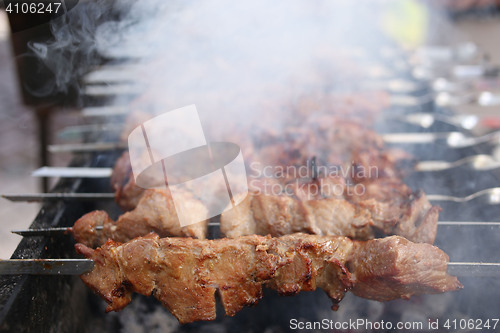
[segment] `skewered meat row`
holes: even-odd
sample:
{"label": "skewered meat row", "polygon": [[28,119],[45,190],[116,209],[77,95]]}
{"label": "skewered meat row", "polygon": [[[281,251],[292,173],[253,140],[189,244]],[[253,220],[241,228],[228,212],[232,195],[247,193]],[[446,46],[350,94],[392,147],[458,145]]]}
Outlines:
{"label": "skewered meat row", "polygon": [[[375,175],[359,176],[358,172],[347,180],[339,176],[325,176],[309,183],[332,183],[333,190],[328,193],[321,192],[313,197],[299,189],[290,193],[273,193],[272,195],[253,193],[238,206],[221,217],[221,230],[228,237],[256,234],[278,236],[294,232],[304,232],[322,235],[343,235],[363,240],[387,235],[398,234],[416,242],[433,242],[436,234],[439,208],[431,206],[422,192],[413,193],[395,174],[395,161],[402,157],[383,150],[383,143],[378,135],[355,122],[343,121],[331,128],[326,120],[313,122],[317,133],[328,138],[325,142],[335,142],[322,147],[324,154],[329,150],[335,151],[330,156],[333,162],[339,163],[354,150],[358,158],[354,167],[369,169],[373,163],[380,172]],[[169,211],[165,207],[173,208],[172,200],[167,189],[142,189],[135,184],[128,153],[124,153],[117,162],[111,179],[118,204],[125,210],[133,210],[121,217],[116,224],[103,212],[86,215],[78,221],[74,233],[77,240],[91,247],[102,245],[108,237],[124,242],[152,231],[164,236],[188,236],[204,238],[206,233],[206,223],[199,223],[195,227],[179,228],[175,210]],[[265,151],[264,155],[274,156],[276,164],[291,162],[285,160],[286,156],[290,159],[300,155],[307,146],[303,146],[298,153],[293,146],[296,142],[307,142],[311,132],[298,128],[290,128],[287,133],[292,137],[263,138],[263,142],[257,142],[258,155]],[[191,200],[195,210],[204,209],[200,201],[196,199],[196,189],[187,189],[192,195],[186,195],[186,200]],[[364,193],[350,192],[346,181],[363,186]],[[290,176],[276,181],[283,188],[286,182],[304,182],[304,179],[294,179]],[[96,220],[105,221],[106,228],[100,233],[95,231]],[[339,119],[328,117],[328,121],[336,123]],[[290,151],[282,147],[293,147]],[[249,183],[251,189],[255,179]],[[155,208],[154,204],[165,206]]]}
{"label": "skewered meat row", "polygon": [[[361,241],[389,235],[398,235],[403,236],[414,242],[433,243],[436,233],[439,207],[430,205],[423,192],[412,193],[408,187],[397,180],[389,179],[379,179],[368,183],[363,194],[353,195],[346,190],[347,186],[342,177],[324,177],[302,183],[292,183],[287,186],[288,193],[268,195],[266,187],[272,186],[273,180],[252,184],[253,191],[235,207],[224,212],[220,218],[220,229],[225,236],[232,238],[251,234],[278,236],[299,232],[321,235],[336,236],[347,236]],[[180,228],[172,198],[166,189],[148,189],[144,193],[135,209],[122,215],[116,222],[112,221],[104,211],[91,212],[85,215],[76,222],[73,231],[76,241],[91,247],[101,246],[109,238],[123,242],[153,231],[161,236],[189,236],[199,238],[205,238],[207,224],[204,222]],[[190,207],[183,211],[193,212],[203,210],[207,216],[207,208],[193,196],[191,191],[185,191],[184,204]],[[102,225],[104,230],[96,231],[97,225]],[[335,193],[340,189],[340,194]]]}
{"label": "skewered meat row", "polygon": [[371,199],[363,201],[356,205],[344,199],[330,198],[307,200],[303,201],[291,196],[279,195],[269,195],[258,193],[251,193],[237,206],[221,215],[220,226],[223,234],[232,238],[251,234],[281,236],[297,232],[304,232],[317,235],[340,236],[347,236],[354,239],[365,240],[391,235],[400,235],[414,242],[423,242],[432,244],[436,236],[438,215],[441,208],[430,205],[423,192],[417,192],[407,200],[396,203],[399,198],[395,198],[390,202],[382,202]]}
{"label": "skewered meat row", "polygon": [[[299,187],[291,193],[274,193],[270,195],[253,193],[237,207],[221,216],[221,230],[227,237],[235,237],[252,234],[279,236],[294,232],[304,232],[322,235],[343,235],[359,239],[369,239],[380,236],[396,234],[404,236],[412,241],[433,243],[436,233],[439,208],[431,205],[422,192],[413,193],[399,178],[387,177],[356,179],[358,185],[363,185],[364,192],[350,191],[345,179],[339,176],[328,176],[306,182],[302,179],[300,185],[317,185],[322,190],[313,197]],[[82,228],[75,228],[75,234],[79,232],[84,233],[83,237],[77,237],[82,243],[93,247],[103,244],[107,237],[122,241],[154,231],[163,236],[192,236],[204,239],[203,224],[197,225],[197,232],[173,227],[179,222],[174,212],[168,212],[163,208],[157,208],[165,212],[161,215],[150,213],[155,211],[152,203],[173,208],[167,189],[143,189],[135,185],[127,152],[117,161],[112,178],[112,183],[116,191],[116,197],[121,206],[127,209],[139,208],[119,220],[119,225],[113,227],[114,233],[106,232],[101,235],[91,231],[96,216],[90,215],[83,218],[78,223]],[[272,181],[284,188],[291,188],[283,182],[291,179],[283,180],[264,180],[268,182]],[[201,204],[192,194],[191,198],[199,209]],[[252,190],[257,179],[251,179],[249,186]],[[142,195],[156,200],[147,199],[141,202]],[[108,218],[109,226],[114,225]],[[196,193],[195,189],[186,192]],[[371,163],[368,156],[366,163]],[[130,230],[137,231],[131,234]]]}
{"label": "skewered meat row", "polygon": [[379,301],[386,301],[400,298],[407,299],[413,295],[439,293],[455,290],[462,287],[456,278],[447,274],[448,255],[430,244],[417,244],[397,236],[367,241],[353,241],[345,237],[334,237],[300,234],[294,234],[276,238],[253,235],[234,239],[202,240],[187,238],[161,238],[152,234],[122,244],[109,240],[100,248],[94,250],[82,244],[75,244],[76,251],[95,262],[93,270],[81,276],[83,282],[104,299],[108,304],[106,311],[119,311],[130,303],[132,293],[136,292],[148,296],[152,294],[182,323],[204,320],[214,320],[216,316],[215,291],[219,294],[227,315],[233,316],[245,306],[256,304],[261,297],[263,286],[277,290],[281,295],[294,295],[302,291],[310,291],[319,288],[324,289],[333,302],[335,308],[349,290],[358,296]]}

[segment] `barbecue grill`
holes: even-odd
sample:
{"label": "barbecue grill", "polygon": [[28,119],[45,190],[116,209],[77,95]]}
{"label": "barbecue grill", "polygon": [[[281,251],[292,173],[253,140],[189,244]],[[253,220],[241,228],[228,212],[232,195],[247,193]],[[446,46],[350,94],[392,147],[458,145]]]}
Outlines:
{"label": "barbecue grill", "polygon": [[[330,310],[331,302],[322,291],[302,293],[293,297],[281,297],[276,292],[267,290],[257,306],[243,309],[234,317],[224,316],[222,306],[218,305],[216,321],[181,325],[155,299],[137,295],[129,307],[118,313],[104,313],[105,303],[95,295],[75,275],[0,275],[0,327],[2,331],[80,332],[159,331],[192,332],[231,331],[284,332],[289,330],[292,318],[304,322],[321,321],[325,318],[334,322],[354,321],[365,318],[373,322],[419,322],[430,332],[428,324],[438,321],[442,324],[448,320],[451,327],[470,330],[489,319],[492,328],[498,316],[498,298],[500,294],[500,262],[496,247],[500,240],[499,205],[499,190],[489,190],[500,185],[498,166],[482,169],[470,159],[474,156],[492,156],[498,141],[494,135],[477,144],[454,145],[449,133],[467,138],[475,137],[470,130],[454,121],[441,121],[456,117],[454,105],[437,105],[435,92],[430,82],[414,79],[407,54],[390,43],[389,49],[394,49],[396,54],[382,61],[406,64],[397,72],[396,79],[414,85],[407,90],[407,86],[382,84],[385,90],[391,91],[392,105],[386,109],[376,123],[375,128],[391,146],[402,148],[416,157],[420,164],[404,178],[412,189],[423,189],[433,203],[442,206],[435,245],[450,255],[450,262],[463,265],[450,265],[450,270],[457,273],[465,289],[453,293],[418,296],[406,301],[399,300],[383,303],[361,299],[348,294],[336,312]],[[86,126],[66,129],[66,135],[82,135],[83,143],[48,147],[52,152],[71,151],[76,154],[65,172],[70,172],[69,177],[62,177],[50,193],[59,194],[6,196],[14,200],[41,200],[44,204],[30,228],[46,230],[31,236],[28,229],[11,259],[55,259],[76,258],[72,236],[57,230],[46,232],[50,228],[69,228],[86,212],[102,208],[115,218],[122,212],[112,199],[109,172],[126,146],[119,142],[121,125],[125,120],[128,105],[139,93],[138,88],[126,78],[126,73],[134,71],[134,66],[121,58],[118,64],[100,67],[80,79],[83,85],[81,116],[88,120]],[[438,119],[428,126],[417,125],[410,117],[421,113]],[[61,170],[47,168],[36,172],[42,176],[62,176]],[[220,237],[216,217],[209,226],[209,238]],[[47,263],[53,270],[57,263]],[[476,103],[474,99],[466,102]]]}

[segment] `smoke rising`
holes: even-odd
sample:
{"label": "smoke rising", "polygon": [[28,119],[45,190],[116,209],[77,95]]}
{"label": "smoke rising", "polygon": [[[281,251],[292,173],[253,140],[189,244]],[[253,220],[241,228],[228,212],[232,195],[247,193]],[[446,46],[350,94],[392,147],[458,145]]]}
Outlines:
{"label": "smoke rising", "polygon": [[[134,59],[143,67],[137,80],[146,86],[147,95],[141,101],[162,112],[195,102],[202,114],[208,114],[206,121],[213,121],[213,116],[233,117],[237,115],[236,122],[243,116],[263,117],[262,103],[271,100],[290,100],[294,94],[329,89],[337,71],[334,59],[341,57],[341,47],[350,44],[366,45],[381,38],[363,30],[376,24],[376,12],[368,10],[369,5],[350,5],[342,2],[318,1],[295,1],[277,2],[255,1],[242,3],[222,0],[177,2],[149,1],[135,3],[125,18],[119,22],[109,22],[97,28],[96,43],[99,51],[109,56],[121,57],[125,54]],[[355,23],[353,17],[359,18]]]}
{"label": "smoke rising", "polygon": [[386,1],[377,2],[363,1],[355,4],[345,1],[301,1],[297,0],[273,2],[260,0],[245,2],[222,0],[196,1],[120,1],[103,0],[80,2],[76,8],[52,23],[54,38],[46,43],[31,43],[30,48],[55,75],[52,85],[36,93],[64,92],[71,86],[78,84],[77,78],[104,59],[128,59],[135,67],[134,81],[143,85],[146,93],[135,101],[132,108],[161,112],[196,103],[204,121],[217,126],[222,123],[231,124],[263,120],[271,108],[275,112],[285,109],[280,103],[288,103],[306,93],[345,89],[355,82],[346,73],[359,71],[359,64],[367,59],[353,59],[350,52],[356,48],[368,49],[385,41],[376,31]]}
{"label": "smoke rising", "polygon": [[[60,93],[66,93],[72,88],[79,89],[79,78],[92,67],[102,63],[102,54],[98,52],[95,38],[97,28],[104,22],[118,16],[121,12],[120,8],[126,8],[125,2],[119,7],[115,6],[113,2],[108,0],[99,0],[95,1],[80,1],[74,10],[70,10],[50,22],[50,29],[52,36],[48,41],[32,41],[28,43],[28,49],[32,52],[23,56],[35,56],[39,60],[42,71],[52,73],[47,77],[43,77],[43,86],[27,86],[28,91],[38,97],[53,95]],[[65,10],[63,5],[60,10]],[[33,73],[35,77],[38,73]]]}

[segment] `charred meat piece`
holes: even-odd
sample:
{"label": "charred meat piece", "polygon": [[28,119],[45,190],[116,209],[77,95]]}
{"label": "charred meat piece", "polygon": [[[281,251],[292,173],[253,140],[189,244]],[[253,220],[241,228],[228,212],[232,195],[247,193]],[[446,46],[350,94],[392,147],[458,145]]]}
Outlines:
{"label": "charred meat piece", "polygon": [[[203,239],[206,235],[207,221],[201,222],[183,227],[181,228],[176,212],[172,198],[165,190],[155,189],[148,189],[144,193],[135,209],[120,216],[116,222],[111,219],[105,211],[95,211],[88,213],[75,222],[73,229],[73,235],[76,241],[90,247],[96,247],[105,243],[108,238],[112,239],[119,242],[126,242],[136,237],[145,235],[151,232],[155,232],[162,237],[173,236],[185,236]],[[183,209],[186,212],[202,211],[208,217],[208,212],[205,206],[196,199],[192,197],[190,193],[186,192],[185,198],[182,202],[184,206]],[[96,230],[96,226],[102,226],[103,230]]]}
{"label": "charred meat piece", "polygon": [[148,296],[152,294],[182,323],[204,320],[215,320],[216,314],[215,291],[219,294],[227,315],[233,316],[245,306],[256,304],[262,296],[262,286],[272,288],[285,296],[322,288],[334,302],[334,309],[348,290],[361,297],[382,301],[401,298],[406,299],[413,295],[440,293],[461,288],[460,281],[447,274],[448,255],[430,244],[416,244],[397,236],[367,241],[353,241],[345,237],[333,237],[296,234],[275,238],[253,235],[235,239],[201,240],[186,238],[159,238],[155,233],[121,244],[110,240],[94,251],[82,244],[75,244],[76,251],[95,261],[94,270],[81,276],[82,280],[108,303],[107,311],[119,311],[131,302],[131,296],[134,291]]}

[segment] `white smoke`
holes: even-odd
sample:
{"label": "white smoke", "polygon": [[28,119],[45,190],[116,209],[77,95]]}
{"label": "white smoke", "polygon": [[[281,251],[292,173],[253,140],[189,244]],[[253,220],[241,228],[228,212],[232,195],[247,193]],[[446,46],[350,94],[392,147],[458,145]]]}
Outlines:
{"label": "white smoke", "polygon": [[[277,1],[273,2],[260,0],[246,2],[222,0],[194,1],[171,1],[150,0],[135,2],[126,15],[119,20],[106,22],[95,29],[95,44],[98,51],[108,57],[131,58],[135,65],[135,81],[144,85],[146,93],[134,104],[135,108],[152,108],[159,112],[166,111],[190,104],[197,104],[204,121],[221,121],[229,116],[232,123],[258,119],[266,114],[263,105],[272,101],[283,101],[293,99],[294,95],[330,89],[332,84],[337,81],[338,60],[348,45],[366,47],[382,42],[373,28],[377,23],[380,7],[365,1],[355,4],[345,1]],[[339,82],[347,86],[350,82]]]}
{"label": "white smoke", "polygon": [[[297,0],[266,1],[262,0],[244,1],[216,0],[166,1],[160,0],[124,1],[100,0],[96,1],[82,1],[64,16],[52,23],[53,40],[45,43],[31,43],[31,49],[54,75],[54,81],[38,94],[67,91],[68,87],[78,85],[83,74],[106,59],[128,59],[134,67],[128,71],[126,64],[122,76],[132,75],[132,81],[142,86],[143,94],[132,103],[131,110],[141,110],[163,112],[192,104],[197,105],[203,123],[209,123],[211,128],[227,129],[230,124],[257,122],[271,122],[290,115],[290,104],[303,95],[354,90],[367,63],[375,62],[382,45],[391,45],[382,35],[380,25],[384,11],[393,1]],[[269,117],[269,113],[279,113]]]}

